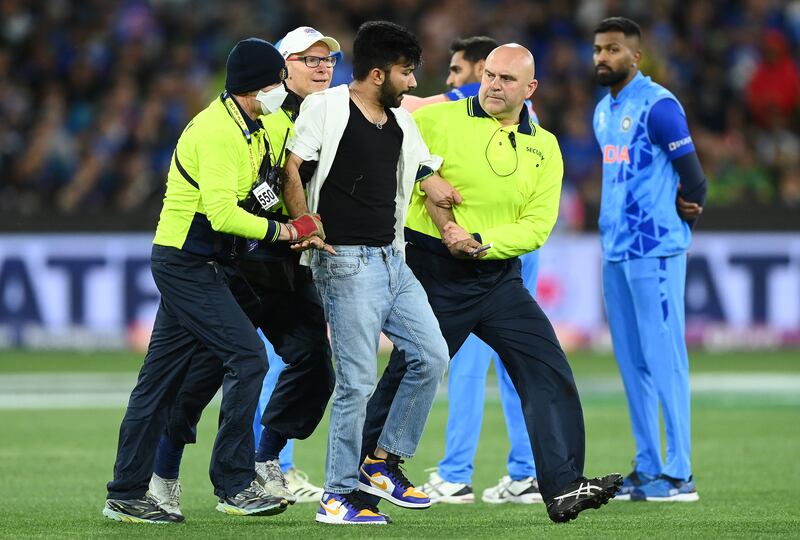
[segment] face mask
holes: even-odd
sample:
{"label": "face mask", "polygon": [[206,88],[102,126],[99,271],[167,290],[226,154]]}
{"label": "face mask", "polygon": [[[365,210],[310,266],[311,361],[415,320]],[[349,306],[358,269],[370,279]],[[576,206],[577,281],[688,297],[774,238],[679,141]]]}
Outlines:
{"label": "face mask", "polygon": [[261,105],[263,114],[266,115],[273,113],[280,109],[281,106],[288,94],[283,84],[281,84],[271,90],[266,92],[260,90],[256,95],[256,99]]}

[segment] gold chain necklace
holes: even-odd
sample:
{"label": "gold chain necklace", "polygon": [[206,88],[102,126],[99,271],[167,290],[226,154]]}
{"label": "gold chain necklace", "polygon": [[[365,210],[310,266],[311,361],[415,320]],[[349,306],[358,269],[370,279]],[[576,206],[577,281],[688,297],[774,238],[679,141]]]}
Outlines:
{"label": "gold chain necklace", "polygon": [[[364,103],[361,99],[357,91],[351,87],[348,89],[355,95],[357,99],[364,109],[364,110],[369,117],[370,122],[375,125],[377,129],[381,130],[385,121],[380,121],[376,122],[372,116],[368,109]],[[379,120],[383,120],[383,119],[386,114],[384,109]]]}

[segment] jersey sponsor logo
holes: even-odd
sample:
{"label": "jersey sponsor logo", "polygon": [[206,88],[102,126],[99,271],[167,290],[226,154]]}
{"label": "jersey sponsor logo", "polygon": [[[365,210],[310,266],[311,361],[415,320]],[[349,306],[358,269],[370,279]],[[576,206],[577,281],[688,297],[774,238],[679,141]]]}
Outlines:
{"label": "jersey sponsor logo", "polygon": [[620,146],[610,145],[605,145],[603,151],[603,161],[608,164],[619,163],[631,163],[629,152],[627,145]]}
{"label": "jersey sponsor logo", "polygon": [[692,139],[690,135],[682,139],[668,143],[668,148],[670,152],[674,151],[681,147],[692,143]]}

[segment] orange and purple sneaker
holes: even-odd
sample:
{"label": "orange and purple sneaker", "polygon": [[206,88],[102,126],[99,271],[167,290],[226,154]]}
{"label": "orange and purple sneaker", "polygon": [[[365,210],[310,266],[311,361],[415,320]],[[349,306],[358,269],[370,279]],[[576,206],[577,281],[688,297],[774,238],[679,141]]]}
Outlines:
{"label": "orange and purple sneaker", "polygon": [[348,525],[384,525],[388,523],[387,517],[379,512],[376,507],[370,505],[360,497],[358,491],[345,494],[339,494],[327,492],[323,493],[315,519],[318,522],[329,524]]}
{"label": "orange and purple sneaker", "polygon": [[382,498],[400,507],[412,509],[425,509],[431,507],[431,501],[428,495],[416,488],[406,477],[401,467],[403,461],[397,456],[391,455],[385,459],[379,459],[370,455],[366,457],[359,470],[359,490]]}

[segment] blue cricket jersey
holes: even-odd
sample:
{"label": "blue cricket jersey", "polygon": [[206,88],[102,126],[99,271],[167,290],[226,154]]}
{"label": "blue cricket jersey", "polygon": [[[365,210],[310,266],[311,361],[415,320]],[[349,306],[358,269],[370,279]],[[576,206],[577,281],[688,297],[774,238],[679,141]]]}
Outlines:
{"label": "blue cricket jersey", "polygon": [[613,99],[610,93],[599,102],[595,110],[593,123],[595,135],[602,151],[603,158],[602,193],[599,225],[603,255],[606,260],[617,261],[647,257],[672,256],[687,250],[691,240],[691,227],[677,214],[676,203],[679,177],[672,165],[673,160],[694,151],[694,145],[689,134],[684,111],[673,94],[641,73],[637,74]]}

